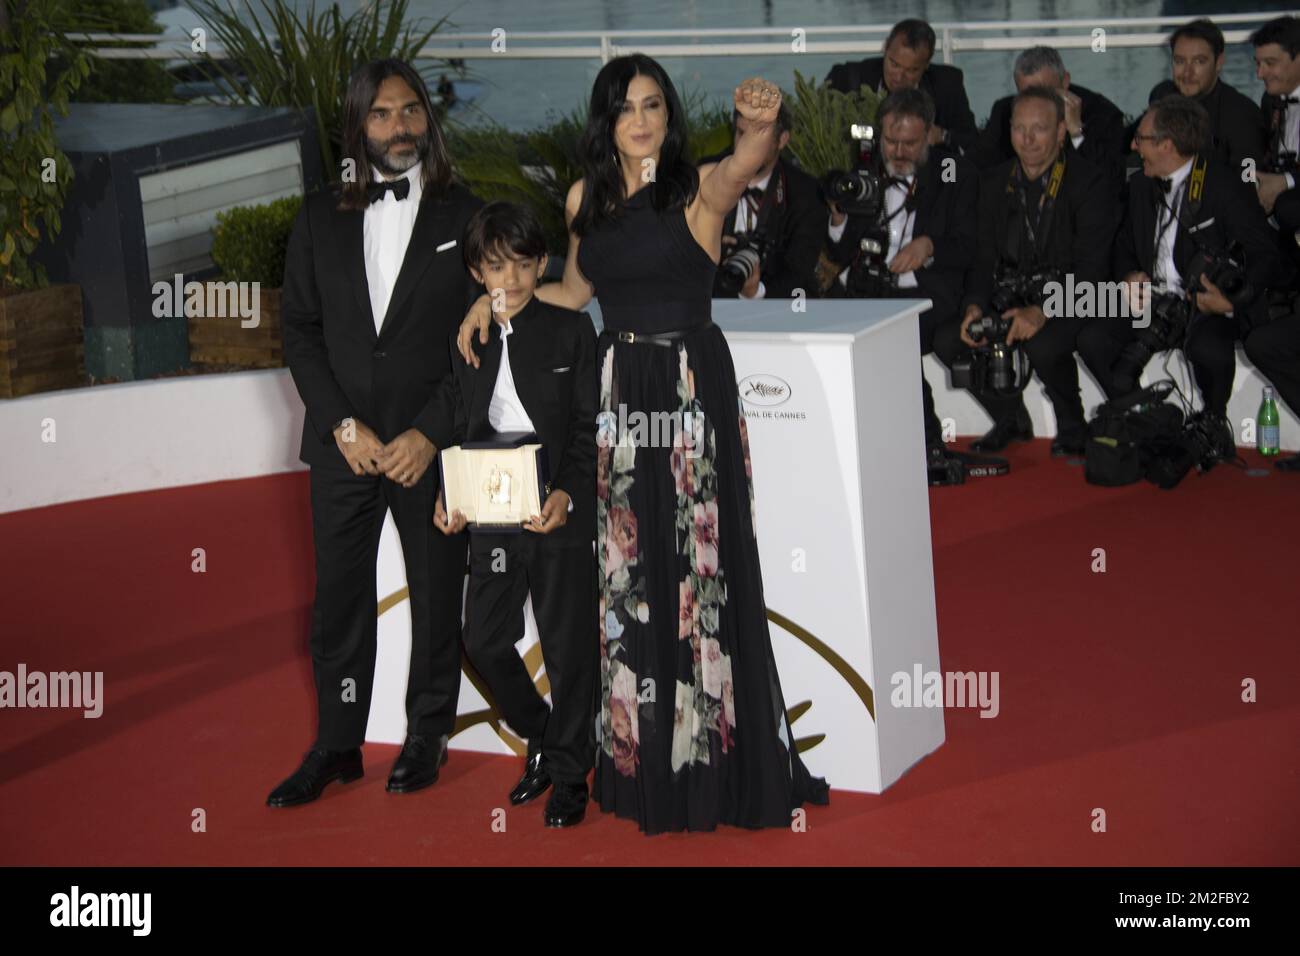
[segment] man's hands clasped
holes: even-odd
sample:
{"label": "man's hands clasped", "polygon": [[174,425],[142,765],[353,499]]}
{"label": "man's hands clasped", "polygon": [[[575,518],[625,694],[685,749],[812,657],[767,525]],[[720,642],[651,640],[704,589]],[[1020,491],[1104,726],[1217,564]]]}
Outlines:
{"label": "man's hands clasped", "polygon": [[381,442],[375,432],[363,423],[354,419],[346,419],[334,429],[334,436],[338,447],[354,474],[387,477],[405,488],[414,488],[431,464],[437,451],[437,447],[415,428],[409,429],[386,444]]}

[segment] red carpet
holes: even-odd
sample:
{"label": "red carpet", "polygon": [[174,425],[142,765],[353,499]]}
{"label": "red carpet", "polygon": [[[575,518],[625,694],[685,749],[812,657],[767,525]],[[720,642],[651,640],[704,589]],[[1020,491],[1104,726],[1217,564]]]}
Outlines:
{"label": "red carpet", "polygon": [[[0,863],[65,865],[440,865],[444,864],[1293,865],[1300,861],[1296,756],[1300,733],[1297,548],[1300,537],[1300,477],[1272,473],[1260,479],[1223,466],[1168,493],[1144,484],[1116,490],[1087,487],[1078,468],[1049,458],[1042,440],[1014,452],[1011,476],[931,492],[942,669],[1000,671],[1001,714],[990,721],[971,709],[947,712],[947,742],[881,797],[835,791],[829,808],[809,807],[807,833],[722,831],[646,838],[632,824],[593,812],[575,831],[546,831],[539,806],[508,809],[506,833],[493,833],[492,820],[521,769],[517,759],[455,752],[435,788],[400,798],[383,792],[395,747],[367,746],[365,779],[329,789],[319,803],[285,812],[267,809],[264,795],[295,766],[312,735],[313,707],[306,639],[312,578],[307,476],[294,474],[89,501],[0,516],[0,669],[104,671],[106,706],[98,721],[67,710],[0,710]],[[206,550],[207,573],[191,572],[192,549]],[[1106,549],[1106,574],[1091,572],[1095,548]],[[1247,677],[1257,682],[1258,703],[1240,700]],[[1107,832],[1091,831],[1094,808],[1105,809]],[[206,814],[206,833],[191,830],[196,808]]]}

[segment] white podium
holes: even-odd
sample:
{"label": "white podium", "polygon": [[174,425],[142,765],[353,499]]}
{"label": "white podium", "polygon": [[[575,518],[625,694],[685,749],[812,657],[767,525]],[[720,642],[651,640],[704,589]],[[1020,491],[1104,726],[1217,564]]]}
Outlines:
{"label": "white podium", "polygon": [[[811,301],[806,312],[794,312],[790,300],[759,303],[715,300],[713,316],[728,338],[745,407],[754,478],[758,535],[771,637],[794,733],[810,770],[840,789],[880,792],[944,741],[942,708],[891,708],[891,675],[939,671],[927,484],[924,464],[916,317],[929,300],[862,302]],[[381,610],[379,652],[367,740],[400,742],[406,728],[403,706],[409,643],[409,611],[405,600]],[[458,713],[467,726],[452,739],[452,748],[521,753],[521,747],[468,679],[463,681]],[[400,549],[390,522],[379,552],[379,595],[399,594],[405,584]],[[544,688],[531,613],[520,649]],[[598,302],[588,309],[600,323]]]}

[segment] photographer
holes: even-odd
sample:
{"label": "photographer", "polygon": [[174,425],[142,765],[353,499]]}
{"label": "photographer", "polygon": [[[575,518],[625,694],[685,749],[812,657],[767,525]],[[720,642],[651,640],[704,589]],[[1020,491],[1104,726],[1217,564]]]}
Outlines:
{"label": "photographer", "polygon": [[1259,200],[1265,212],[1272,215],[1280,229],[1283,248],[1293,259],[1296,255],[1295,233],[1300,230],[1300,169],[1297,165],[1297,154],[1300,150],[1300,21],[1285,15],[1268,22],[1249,37],[1255,51],[1257,75],[1266,88],[1259,105],[1263,116],[1267,150],[1256,179]]}
{"label": "photographer", "polygon": [[[1116,240],[1115,271],[1129,286],[1130,302],[1151,325],[1136,330],[1131,319],[1108,318],[1089,322],[1079,335],[1078,350],[1111,399],[1135,389],[1140,371],[1155,351],[1181,346],[1191,363],[1217,450],[1231,458],[1235,442],[1225,413],[1235,372],[1234,340],[1245,330],[1269,319],[1264,289],[1283,286],[1290,276],[1265,217],[1240,176],[1203,150],[1209,140],[1209,118],[1202,106],[1190,98],[1174,95],[1158,102],[1143,115],[1133,142],[1143,162],[1142,175],[1131,178],[1125,217]],[[1232,246],[1240,247],[1244,261],[1228,255]],[[1150,283],[1150,302],[1146,296],[1145,283]]]}
{"label": "photographer", "polygon": [[[792,298],[798,289],[811,298],[817,291],[816,269],[822,242],[826,212],[818,196],[817,180],[780,157],[790,138],[791,114],[783,101],[776,124],[779,136],[772,141],[767,159],[732,212],[724,220],[721,255],[713,292],[715,298]],[[749,121],[733,111],[734,145],[745,135]],[[730,150],[703,162],[716,161],[730,154]]]}
{"label": "photographer", "polygon": [[963,72],[954,66],[932,63],[936,42],[934,30],[922,19],[906,19],[895,24],[885,40],[884,56],[837,64],[830,70],[825,83],[841,93],[854,93],[863,85],[884,96],[909,89],[920,89],[930,96],[935,108],[935,118],[929,133],[929,145],[945,145],[965,151],[974,147],[979,135],[964,86]]}
{"label": "photographer", "polygon": [[[980,183],[979,238],[960,329],[942,326],[936,335],[935,350],[949,367],[965,350],[986,344],[970,335],[972,324],[985,317],[1010,323],[1004,342],[1021,344],[1030,365],[1039,376],[1054,407],[1058,434],[1052,445],[1052,454],[1079,454],[1083,449],[1085,426],[1074,353],[1075,337],[1084,320],[1070,315],[1072,308],[1049,317],[1041,306],[1048,282],[1065,282],[1070,273],[1076,285],[1105,281],[1118,211],[1104,173],[1078,153],[1065,150],[1067,127],[1063,102],[1055,90],[1030,86],[1015,97],[1009,123],[1015,158],[988,171]],[[977,452],[996,452],[1013,440],[1029,440],[1034,433],[1021,395],[971,390],[995,422],[991,430],[971,446]],[[1008,300],[1019,304],[993,309],[994,301],[1004,306]]]}
{"label": "photographer", "polygon": [[[829,257],[845,267],[832,290],[841,296],[858,292],[880,297],[930,298],[934,304],[919,317],[921,355],[933,351],[936,328],[945,323],[955,324],[958,317],[965,274],[974,260],[978,175],[971,164],[949,149],[928,146],[934,118],[934,104],[923,90],[911,89],[890,94],[880,105],[876,119],[881,135],[881,151],[870,169],[883,181],[883,200],[874,216],[848,215],[832,202]],[[927,449],[943,448],[941,429],[929,384],[922,375],[924,418]],[[862,249],[862,240],[878,237],[880,253],[873,257]],[[872,271],[878,279],[872,289],[870,277],[850,277],[854,270]]]}
{"label": "photographer", "polygon": [[[1211,20],[1202,18],[1191,21],[1175,30],[1169,37],[1172,77],[1157,84],[1149,94],[1149,105],[1176,93],[1193,98],[1204,107],[1209,117],[1211,136],[1211,153],[1239,174],[1247,158],[1259,164],[1265,155],[1265,143],[1260,109],[1255,103],[1221,78],[1225,55],[1225,41],[1222,32]],[[1136,122],[1128,133],[1130,141],[1136,129]]]}
{"label": "photographer", "polygon": [[[1068,137],[1066,149],[1082,156],[1106,175],[1117,198],[1124,181],[1123,160],[1125,140],[1123,116],[1120,110],[1104,96],[1072,83],[1059,52],[1052,47],[1040,46],[1024,50],[1017,56],[1013,70],[1013,79],[1018,93],[1035,86],[1056,91],[1061,98]],[[1014,153],[1011,131],[1011,110],[1016,97],[1006,96],[995,102],[972,156],[978,167],[986,171],[1011,159]]]}

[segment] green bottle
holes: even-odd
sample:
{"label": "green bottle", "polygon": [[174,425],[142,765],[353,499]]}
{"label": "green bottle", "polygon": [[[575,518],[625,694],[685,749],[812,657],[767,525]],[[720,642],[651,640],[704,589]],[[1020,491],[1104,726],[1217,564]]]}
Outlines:
{"label": "green bottle", "polygon": [[1280,434],[1278,410],[1273,387],[1266,385],[1263,389],[1263,396],[1257,418],[1257,449],[1261,455],[1272,456],[1279,454]]}

